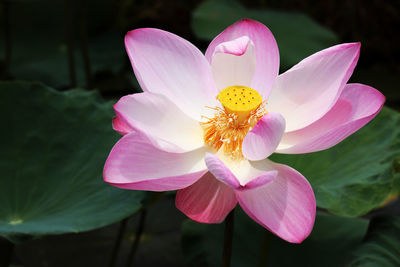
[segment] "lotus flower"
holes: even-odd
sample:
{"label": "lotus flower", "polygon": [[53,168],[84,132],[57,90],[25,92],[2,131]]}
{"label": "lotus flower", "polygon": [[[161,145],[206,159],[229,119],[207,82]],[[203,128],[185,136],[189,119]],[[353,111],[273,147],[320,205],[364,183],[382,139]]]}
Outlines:
{"label": "lotus flower", "polygon": [[125,39],[126,48],[137,79],[144,92],[122,97],[114,106],[116,116],[113,121],[113,128],[124,136],[113,147],[104,168],[104,180],[114,186],[126,189],[157,191],[178,190],[176,197],[176,207],[193,220],[203,223],[220,223],[238,203],[253,220],[288,242],[300,243],[310,234],[315,220],[316,204],[312,188],[308,182],[299,172],[288,166],[273,162],[267,158],[273,153],[297,154],[314,152],[330,148],[362,127],[378,114],[385,100],[384,96],[373,88],[360,84],[347,84],[359,57],[360,43],[349,43],[333,46],[312,55],[279,76],[279,54],[277,44],[270,30],[260,22],[244,19],[230,26],[213,40],[204,55],[191,43],[169,32],[151,28],[138,29],[128,32]]}

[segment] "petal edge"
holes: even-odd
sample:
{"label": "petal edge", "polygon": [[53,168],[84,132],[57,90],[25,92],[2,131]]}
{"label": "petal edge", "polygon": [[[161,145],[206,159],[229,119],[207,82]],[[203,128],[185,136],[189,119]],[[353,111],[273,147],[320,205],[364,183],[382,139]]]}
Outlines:
{"label": "petal edge", "polygon": [[252,190],[235,192],[239,203],[242,208],[251,218],[276,235],[285,240],[292,243],[301,243],[311,232],[314,224],[316,208],[315,198],[311,187],[307,180],[299,173],[293,169],[284,165],[270,162],[278,172],[278,177],[272,182]]}

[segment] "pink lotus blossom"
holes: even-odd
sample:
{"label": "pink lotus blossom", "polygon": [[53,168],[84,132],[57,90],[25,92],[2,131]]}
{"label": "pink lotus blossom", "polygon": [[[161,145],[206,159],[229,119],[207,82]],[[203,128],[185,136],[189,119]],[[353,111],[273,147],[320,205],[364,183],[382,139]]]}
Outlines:
{"label": "pink lotus blossom", "polygon": [[193,220],[204,223],[221,223],[237,203],[253,220],[288,242],[301,243],[310,233],[314,223],[316,208],[315,198],[310,184],[300,173],[288,166],[273,162],[267,158],[274,152],[294,154],[308,153],[327,149],[335,145],[362,127],[378,114],[385,100],[384,96],[374,88],[360,84],[347,84],[359,57],[360,43],[349,43],[333,46],[312,55],[279,76],[279,55],[277,43],[268,28],[259,22],[244,19],[227,28],[212,41],[204,55],[191,43],[171,33],[157,29],[147,28],[129,31],[125,39],[125,45],[136,76],[144,92],[122,97],[114,107],[116,114],[113,123],[114,129],[124,135],[112,149],[104,168],[104,180],[114,186],[125,189],[159,191],[179,190],[176,197],[176,207]]}

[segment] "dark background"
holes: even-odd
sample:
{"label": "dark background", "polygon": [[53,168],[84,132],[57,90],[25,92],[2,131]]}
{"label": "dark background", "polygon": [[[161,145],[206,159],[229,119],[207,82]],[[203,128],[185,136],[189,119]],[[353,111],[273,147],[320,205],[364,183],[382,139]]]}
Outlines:
{"label": "dark background", "polygon": [[[1,5],[1,39],[0,74],[1,80],[40,80],[59,90],[81,87],[91,90],[98,90],[104,98],[115,100],[123,95],[141,91],[136,82],[123,46],[123,39],[126,32],[133,29],[143,27],[156,27],[172,32],[189,40],[204,51],[209,43],[196,37],[191,26],[191,17],[194,10],[202,1],[198,0],[177,0],[173,1],[159,0],[46,1],[34,0],[2,0]],[[326,0],[322,1],[300,0],[241,0],[242,5],[251,8],[262,8],[301,12],[307,14],[315,21],[336,33],[341,42],[361,41],[362,45],[360,59],[351,81],[368,84],[383,92],[387,98],[387,105],[398,109],[400,105],[399,73],[400,43],[399,31],[400,23],[400,1],[359,0],[349,1]],[[16,246],[13,260],[14,266],[107,266],[120,224],[118,223],[104,228],[84,233],[45,237],[27,242]],[[134,260],[135,266],[183,266],[183,261],[180,237],[180,224],[185,218],[174,206],[174,197],[169,195],[152,207],[146,219],[146,228]],[[133,241],[139,216],[134,216],[127,220],[127,230],[124,234],[117,266],[124,266]],[[43,60],[52,53],[53,46],[63,52],[49,60]],[[59,79],[53,78],[54,74],[41,73],[36,69],[48,69],[59,75]],[[0,255],[6,251],[3,239],[0,243]]]}

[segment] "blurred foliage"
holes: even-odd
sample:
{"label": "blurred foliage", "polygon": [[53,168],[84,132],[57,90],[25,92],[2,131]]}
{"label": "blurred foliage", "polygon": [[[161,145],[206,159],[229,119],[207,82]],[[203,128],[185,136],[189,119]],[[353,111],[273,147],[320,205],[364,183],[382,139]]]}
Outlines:
{"label": "blurred foliage", "polygon": [[[362,219],[338,217],[321,213],[317,214],[314,228],[310,236],[301,244],[291,244],[280,239],[272,234],[249,218],[242,210],[237,209],[235,213],[235,225],[233,241],[232,262],[232,267],[258,266],[260,259],[267,260],[267,266],[319,266],[330,267],[343,266],[348,259],[353,248],[359,245],[367,229],[368,221]],[[183,224],[182,243],[186,265],[196,267],[206,267],[221,266],[221,261],[223,238],[223,225],[215,225],[201,224],[188,220]]]}
{"label": "blurred foliage", "polygon": [[319,25],[307,16],[303,14],[294,12],[285,12],[269,9],[248,9],[244,7],[236,0],[206,0],[194,11],[192,24],[194,32],[199,38],[211,40],[227,27],[237,21],[243,18],[248,18],[257,20],[268,26],[276,39],[280,50],[281,68],[286,69],[297,63],[313,53],[337,43],[338,39],[333,32]]}
{"label": "blurred foliage", "polygon": [[396,217],[380,217],[372,219],[366,236],[364,239],[363,244],[354,251],[354,258],[349,266],[354,266],[372,267],[379,266],[392,267],[400,266],[400,217]]}
{"label": "blurred foliage", "polygon": [[101,100],[97,93],[80,90],[73,90],[63,93],[58,92],[39,83],[11,82],[0,82],[0,98],[2,102],[0,109],[1,122],[8,128],[1,132],[0,144],[1,148],[0,165],[2,172],[0,183],[0,234],[16,242],[27,235],[37,236],[38,235],[85,231],[110,224],[130,215],[140,208],[145,192],[138,191],[120,190],[105,183],[102,179],[102,171],[107,155],[118,137],[111,127],[111,122],[113,114],[112,105]]}
{"label": "blurred foliage", "polygon": [[360,216],[379,206],[389,195],[395,189],[394,184],[399,185],[400,174],[394,164],[400,157],[400,113],[388,108],[383,108],[378,116],[366,126],[337,145],[327,150],[310,154],[294,155],[274,154],[271,159],[277,162],[286,164],[294,168],[304,175],[310,182],[314,190],[318,207],[326,209],[332,213],[345,216]]}
{"label": "blurred foliage", "polygon": [[[102,0],[62,1],[36,0],[34,1],[10,1],[8,7],[11,32],[12,58],[9,71],[12,79],[40,81],[56,88],[67,88],[71,86],[88,87],[90,82],[85,77],[86,73],[84,58],[88,57],[90,61],[90,75],[95,77],[99,74],[110,77],[121,70],[127,60],[123,40],[124,34],[114,30],[112,26],[114,9],[116,9],[110,1]],[[69,66],[70,62],[74,67],[75,82],[72,81]],[[102,80],[94,79],[99,82],[89,86],[101,86]],[[0,42],[0,51],[4,50],[5,43]],[[94,13],[89,6],[96,6]],[[69,50],[73,57],[69,57]],[[129,88],[128,81],[125,87]],[[86,47],[88,52],[84,55]]]}
{"label": "blurred foliage", "polygon": [[[52,235],[45,236],[41,238],[30,240],[17,246],[15,252],[20,260],[18,266],[63,267],[98,267],[109,266],[110,258],[118,231],[119,223],[91,231],[76,234]],[[153,266],[162,267],[183,267],[183,255],[180,244],[181,223],[185,216],[176,209],[173,197],[169,196],[163,198],[148,209],[145,227],[137,253],[131,266],[142,266],[149,267]],[[117,261],[115,267],[120,266],[126,266],[133,242],[136,237],[136,231],[139,220],[139,214],[127,219],[126,225],[126,229],[122,236],[121,244],[119,248]],[[0,248],[0,257],[2,252]]]}
{"label": "blurred foliage", "polygon": [[372,68],[379,72],[379,69],[384,68],[388,70],[400,71],[400,66],[397,59],[400,57],[400,51],[397,49],[400,45],[400,38],[398,38],[398,30],[400,26],[400,1],[387,1],[373,0],[351,1],[323,0],[325,1],[305,0],[240,0],[245,6],[253,9],[268,8],[283,10],[289,12],[301,12],[308,15],[326,27],[332,30],[340,37],[341,41],[349,42],[358,41],[362,43],[361,61],[364,66]]}

